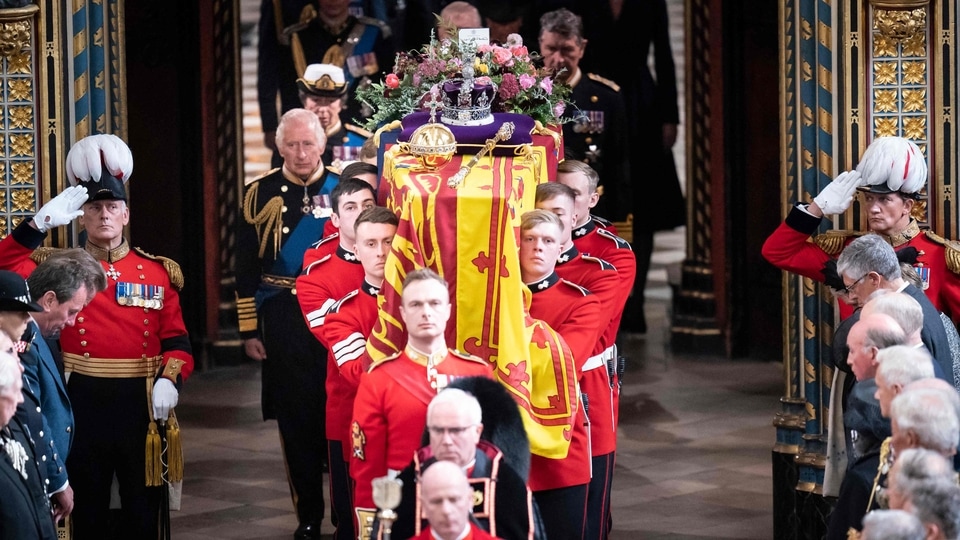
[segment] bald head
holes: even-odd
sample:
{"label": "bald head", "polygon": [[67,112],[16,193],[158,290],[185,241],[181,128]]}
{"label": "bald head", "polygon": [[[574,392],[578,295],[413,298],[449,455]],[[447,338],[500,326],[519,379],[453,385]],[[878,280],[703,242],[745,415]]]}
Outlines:
{"label": "bald head", "polygon": [[464,533],[467,527],[473,499],[472,489],[463,470],[458,465],[448,461],[437,461],[431,465],[422,473],[420,481],[421,485],[420,499],[424,514],[429,522],[432,531],[442,540],[454,540]]}
{"label": "bald head", "polygon": [[888,315],[876,313],[861,316],[860,320],[852,327],[847,337],[847,343],[849,350],[847,361],[859,381],[875,378],[878,363],[877,354],[881,349],[893,346],[906,344],[906,335],[896,321]]}

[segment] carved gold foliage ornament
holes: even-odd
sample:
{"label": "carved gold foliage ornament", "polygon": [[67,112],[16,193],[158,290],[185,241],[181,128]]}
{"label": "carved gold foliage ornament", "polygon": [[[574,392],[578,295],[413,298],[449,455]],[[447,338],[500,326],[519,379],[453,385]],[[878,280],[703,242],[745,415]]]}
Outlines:
{"label": "carved gold foliage ornament", "polygon": [[33,151],[33,136],[30,134],[10,134],[10,141],[11,155],[16,156],[33,157],[34,152]]}
{"label": "carved gold foliage ornament", "polygon": [[11,74],[30,74],[32,71],[32,58],[29,53],[23,52],[25,53],[17,53],[8,56],[8,64],[7,71]]}
{"label": "carved gold foliage ornament", "polygon": [[32,96],[32,81],[28,79],[12,79],[8,81],[9,91],[9,99],[12,101],[30,101]]}
{"label": "carved gold foliage ornament", "polygon": [[918,61],[906,61],[902,63],[903,75],[903,83],[908,84],[926,84],[926,62]]}
{"label": "carved gold foliage ornament", "polygon": [[0,27],[0,55],[8,57],[21,51],[29,45],[31,39],[30,30],[30,24],[27,20],[1,24]]}
{"label": "carved gold foliage ornament", "polygon": [[875,137],[892,136],[896,136],[898,132],[898,119],[889,117],[875,118]]}
{"label": "carved gold foliage ornament", "polygon": [[926,89],[919,89],[911,90],[905,89],[903,92],[903,108],[904,112],[926,112]]}
{"label": "carved gold foliage ornament", "polygon": [[32,189],[16,189],[11,191],[12,212],[32,212],[35,208],[35,191]]}
{"label": "carved gold foliage ornament", "polygon": [[926,21],[926,10],[921,8],[909,10],[895,9],[875,9],[874,14],[874,28],[883,36],[895,41],[905,40],[925,31]]}
{"label": "carved gold foliage ornament", "polygon": [[4,190],[0,190],[0,212],[5,212],[6,210],[6,193],[8,193]]}
{"label": "carved gold foliage ornament", "polygon": [[874,95],[874,106],[875,112],[896,112],[897,108],[897,90],[875,90]]}
{"label": "carved gold foliage ornament", "polygon": [[30,107],[22,106],[9,107],[9,119],[10,127],[22,129],[33,129],[33,112]]}
{"label": "carved gold foliage ornament", "polygon": [[895,57],[897,54],[897,41],[881,35],[877,35],[873,41],[874,47],[874,57]]}
{"label": "carved gold foliage ornament", "polygon": [[904,137],[909,139],[922,140],[927,138],[927,128],[926,117],[904,117]]}
{"label": "carved gold foliage ornament", "polygon": [[918,32],[917,34],[905,40],[903,46],[903,55],[906,57],[926,57],[926,32]]}
{"label": "carved gold foliage ornament", "polygon": [[874,85],[888,85],[896,83],[897,73],[897,63],[887,61],[883,62],[874,62]]}
{"label": "carved gold foliage ornament", "polygon": [[2,216],[0,216],[0,237],[6,237],[8,229],[7,224],[7,218]]}
{"label": "carved gold foliage ornament", "polygon": [[34,180],[34,162],[16,162],[12,164],[12,184],[32,184]]}

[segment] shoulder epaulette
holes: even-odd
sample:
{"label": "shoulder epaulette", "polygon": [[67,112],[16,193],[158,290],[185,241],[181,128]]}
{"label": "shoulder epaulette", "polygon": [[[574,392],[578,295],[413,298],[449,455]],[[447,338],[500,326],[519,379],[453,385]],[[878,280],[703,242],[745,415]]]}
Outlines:
{"label": "shoulder epaulette", "polygon": [[281,167],[278,167],[267,171],[259,175],[252,180],[248,185],[248,186],[266,177],[275,173],[281,169]]}
{"label": "shoulder epaulette", "polygon": [[42,263],[50,255],[60,250],[62,248],[46,247],[40,247],[31,252],[30,258],[38,265]]}
{"label": "shoulder epaulette", "polygon": [[485,365],[489,365],[489,363],[485,361],[480,357],[451,348],[449,349],[449,353],[454,356],[461,359],[476,362]]}
{"label": "shoulder epaulette", "polygon": [[600,258],[587,255],[581,255],[583,259],[589,261],[594,262],[600,265],[602,270],[616,270],[615,266],[611,263],[607,261]]}
{"label": "shoulder epaulette", "polygon": [[832,256],[838,255],[842,250],[848,239],[861,236],[865,233],[859,231],[845,230],[831,230],[821,234],[817,235],[811,240],[825,252]]}
{"label": "shoulder epaulette", "polygon": [[316,249],[328,242],[335,239],[339,239],[339,232],[336,232],[322,238],[310,246],[311,248]]}
{"label": "shoulder epaulette", "polygon": [[134,250],[143,257],[160,262],[162,264],[170,279],[171,285],[177,289],[178,291],[183,289],[184,283],[184,277],[180,265],[176,262],[166,257],[158,256],[153,255],[144,251],[138,247],[134,247]]}
{"label": "shoulder epaulette", "polygon": [[589,290],[577,284],[561,278],[560,282],[566,285],[575,289],[579,292],[584,296],[587,296],[591,294]]}
{"label": "shoulder epaulette", "polygon": [[348,301],[352,298],[356,297],[359,293],[359,289],[354,289],[335,302],[329,309],[328,313],[335,313],[339,311],[340,307],[344,305]]}
{"label": "shoulder epaulette", "polygon": [[599,224],[603,227],[608,227],[614,224],[613,222],[605,218],[595,215],[591,214],[591,219]]}
{"label": "shoulder epaulette", "polygon": [[588,73],[587,76],[590,79],[596,82],[603,84],[611,89],[616,92],[620,92],[620,86],[613,81],[592,73]]}
{"label": "shoulder epaulette", "polygon": [[388,38],[392,34],[392,30],[385,22],[375,18],[366,16],[361,16],[356,20],[361,23],[371,26],[375,26],[379,28],[384,38]]}
{"label": "shoulder epaulette", "polygon": [[315,261],[310,264],[302,271],[302,275],[309,275],[311,271],[314,267],[331,259],[333,255],[328,254],[323,257]]}
{"label": "shoulder epaulette", "polygon": [[376,362],[369,367],[367,371],[371,372],[378,367],[388,362],[396,359],[400,356],[401,352],[399,351],[382,359]]}
{"label": "shoulder epaulette", "polygon": [[612,241],[616,244],[619,249],[627,249],[632,250],[631,245],[627,241],[615,234],[606,229],[602,228],[598,228],[596,231],[599,236],[606,238]]}
{"label": "shoulder epaulette", "polygon": [[960,274],[960,242],[952,240],[948,240],[942,237],[930,230],[925,230],[924,233],[927,238],[936,243],[944,246],[945,259],[947,268],[952,272],[956,274]]}
{"label": "shoulder epaulette", "polygon": [[339,176],[341,172],[341,170],[331,165],[326,165],[325,168],[327,172],[333,174],[337,176]]}
{"label": "shoulder epaulette", "polygon": [[350,124],[344,124],[344,128],[348,131],[355,133],[367,139],[373,136],[373,132],[372,132],[361,127]]}

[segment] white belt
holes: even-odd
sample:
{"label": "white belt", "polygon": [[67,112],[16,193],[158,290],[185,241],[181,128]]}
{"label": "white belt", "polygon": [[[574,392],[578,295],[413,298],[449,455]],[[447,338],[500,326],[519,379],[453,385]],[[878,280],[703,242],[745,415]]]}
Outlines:
{"label": "white belt", "polygon": [[617,350],[616,345],[612,345],[599,354],[591,357],[585,362],[581,370],[583,372],[585,372],[605,366],[606,362],[617,358]]}

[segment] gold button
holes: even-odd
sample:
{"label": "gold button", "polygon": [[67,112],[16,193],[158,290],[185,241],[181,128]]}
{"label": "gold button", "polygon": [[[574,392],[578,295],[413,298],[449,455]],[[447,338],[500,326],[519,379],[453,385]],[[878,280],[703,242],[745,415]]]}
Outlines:
{"label": "gold button", "polygon": [[149,325],[149,319],[144,319],[144,321],[143,321],[145,325]]}
{"label": "gold button", "polygon": [[84,329],[79,329],[78,332],[81,335],[85,335],[86,330]]}
{"label": "gold button", "polygon": [[349,138],[348,136],[344,136],[342,140],[345,143],[349,142]]}
{"label": "gold button", "polygon": [[72,432],[72,428],[68,426],[66,429],[66,430],[68,433]]}
{"label": "gold button", "polygon": [[291,289],[291,294],[293,295],[297,295],[297,291],[296,288],[292,288],[294,289]]}
{"label": "gold button", "polygon": [[596,95],[592,96],[591,95],[590,101],[593,103],[597,103],[598,101],[598,96],[594,96]]}
{"label": "gold button", "polygon": [[146,348],[148,347],[148,343],[147,342],[143,342],[142,346],[144,347],[142,348]]}
{"label": "gold button", "polygon": [[80,343],[80,344],[82,347],[86,347],[87,346],[87,342],[86,340],[82,340]]}
{"label": "gold button", "polygon": [[285,186],[281,186],[281,191],[283,192],[287,192],[288,190],[288,186],[284,185]]}
{"label": "gold button", "polygon": [[149,337],[149,331],[145,331],[144,333],[144,337]]}
{"label": "gold button", "polygon": [[140,264],[138,264],[137,267],[138,270],[143,270],[143,266]]}
{"label": "gold button", "polygon": [[287,227],[283,227],[282,229],[282,233],[285,234],[289,233],[289,228]]}
{"label": "gold button", "polygon": [[288,208],[288,207],[284,205],[283,207],[282,205],[281,212],[285,213],[286,211],[287,213]]}
{"label": "gold button", "polygon": [[140,274],[138,278],[142,280],[145,279],[145,275],[144,274]]}
{"label": "gold button", "polygon": [[585,141],[587,144],[591,144],[592,143],[592,139],[591,137],[587,137],[586,136]]}
{"label": "gold button", "polygon": [[77,322],[82,323],[84,322],[84,317],[80,316],[77,318]]}
{"label": "gold button", "polygon": [[90,354],[87,352],[83,354],[84,358],[90,358]]}
{"label": "gold button", "polygon": [[142,354],[142,359],[146,359],[148,357],[144,354]]}
{"label": "gold button", "polygon": [[144,308],[144,313],[149,313],[149,308]]}

